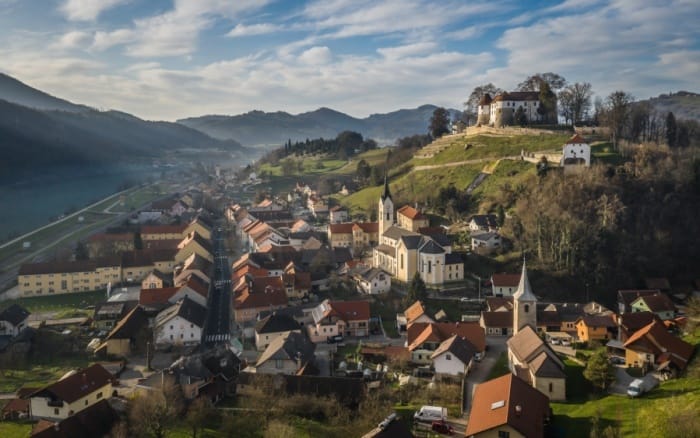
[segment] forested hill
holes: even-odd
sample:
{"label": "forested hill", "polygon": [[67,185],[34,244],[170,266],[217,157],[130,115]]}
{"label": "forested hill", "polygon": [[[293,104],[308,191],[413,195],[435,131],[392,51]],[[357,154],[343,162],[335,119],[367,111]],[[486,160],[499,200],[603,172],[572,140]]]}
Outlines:
{"label": "forested hill", "polygon": [[660,95],[641,102],[648,102],[659,112],[664,113],[673,112],[676,119],[687,119],[700,121],[700,94],[686,91],[680,91],[673,93]]}
{"label": "forested hill", "polygon": [[244,161],[249,161],[252,157],[251,151],[242,147],[236,140],[221,140],[212,138],[201,132],[176,123],[146,121],[125,113],[114,111],[98,111],[82,105],[76,105],[43,93],[3,75],[0,79],[0,148],[3,152],[3,158],[0,162],[0,178],[5,182],[12,181],[21,175],[31,173],[36,174],[50,172],[53,166],[83,164],[110,165],[173,154],[179,149],[212,149],[223,150]]}
{"label": "forested hill", "polygon": [[[414,109],[404,109],[384,114],[374,114],[366,118],[355,118],[343,113],[327,108],[321,108],[313,111],[295,115],[284,112],[270,112],[254,111],[235,116],[213,115],[183,119],[177,122],[201,131],[213,137],[221,139],[234,138],[247,146],[281,145],[289,140],[293,142],[319,138],[335,138],[341,131],[352,131],[360,133],[366,138],[371,138],[382,144],[393,144],[396,139],[417,134],[427,134],[430,117],[437,107],[433,105],[424,105]],[[454,115],[457,110],[449,110]]]}

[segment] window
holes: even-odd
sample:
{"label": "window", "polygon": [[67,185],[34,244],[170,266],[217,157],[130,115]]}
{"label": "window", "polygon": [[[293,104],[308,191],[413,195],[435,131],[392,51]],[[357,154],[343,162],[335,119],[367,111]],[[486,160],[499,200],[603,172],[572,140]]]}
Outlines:
{"label": "window", "polygon": [[283,367],[283,361],[280,359],[276,359],[275,362],[275,367],[278,369],[282,369]]}
{"label": "window", "polygon": [[432,267],[432,261],[429,260],[428,263],[428,273],[431,273]]}
{"label": "window", "polygon": [[550,382],[549,384],[549,388],[548,388],[550,393],[553,392],[553,383]]}
{"label": "window", "polygon": [[54,415],[59,415],[59,408],[54,408]]}
{"label": "window", "polygon": [[170,325],[170,330],[173,330],[173,325]]}
{"label": "window", "polygon": [[507,431],[498,431],[498,438],[509,438],[510,436],[509,432]]}
{"label": "window", "polygon": [[182,339],[184,338],[184,334],[181,333],[180,336],[181,340]]}
{"label": "window", "polygon": [[524,307],[525,314],[526,313],[530,312],[529,311],[529,304],[525,304]]}
{"label": "window", "polygon": [[86,399],[84,403],[85,406],[89,405],[88,404],[88,400]]}
{"label": "window", "polygon": [[170,338],[170,340],[173,340],[173,336],[171,333]]}
{"label": "window", "polygon": [[446,354],[446,360],[451,360],[451,354]]}

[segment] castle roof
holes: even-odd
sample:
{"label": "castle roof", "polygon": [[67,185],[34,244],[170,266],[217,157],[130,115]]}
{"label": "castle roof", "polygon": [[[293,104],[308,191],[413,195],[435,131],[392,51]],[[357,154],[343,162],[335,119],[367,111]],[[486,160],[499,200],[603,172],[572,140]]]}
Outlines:
{"label": "castle roof", "polygon": [[479,102],[480,107],[481,106],[485,105],[489,105],[492,101],[491,97],[489,93],[485,93],[481,98]]}
{"label": "castle roof", "polygon": [[539,101],[539,92],[523,91],[519,91],[517,92],[507,92],[497,95],[493,100],[494,102],[503,101]]}

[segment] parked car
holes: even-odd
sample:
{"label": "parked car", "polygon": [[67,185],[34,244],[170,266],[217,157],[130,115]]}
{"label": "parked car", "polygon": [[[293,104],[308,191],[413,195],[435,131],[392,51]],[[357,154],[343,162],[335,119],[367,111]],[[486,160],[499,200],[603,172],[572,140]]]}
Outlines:
{"label": "parked car", "polygon": [[435,421],[446,421],[447,415],[447,409],[443,407],[435,406],[429,406],[425,405],[427,406],[422,406],[419,410],[414,413],[414,420],[417,421],[430,422],[431,424]]}
{"label": "parked car", "polygon": [[625,358],[618,356],[610,356],[609,359],[610,363],[616,365],[614,364],[619,364],[623,365],[626,363]]}
{"label": "parked car", "polygon": [[342,335],[337,335],[333,336],[329,336],[327,339],[327,343],[331,344],[335,343],[339,343],[343,342],[344,339]]}
{"label": "parked car", "polygon": [[561,345],[564,346],[571,346],[571,341],[570,341],[567,339],[562,339],[561,341]]}
{"label": "parked car", "polygon": [[443,420],[439,420],[437,421],[433,421],[431,426],[431,430],[438,433],[448,435],[454,435],[454,429],[452,425]]}
{"label": "parked car", "polygon": [[553,345],[561,345],[561,340],[557,338],[552,338],[550,342]]}

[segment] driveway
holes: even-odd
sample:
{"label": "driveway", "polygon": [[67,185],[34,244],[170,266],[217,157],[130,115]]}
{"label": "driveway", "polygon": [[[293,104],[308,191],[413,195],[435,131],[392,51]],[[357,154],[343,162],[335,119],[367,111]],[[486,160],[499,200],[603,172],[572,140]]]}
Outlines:
{"label": "driveway", "polygon": [[[612,394],[616,394],[627,395],[627,389],[629,385],[635,378],[628,374],[625,367],[616,364],[615,369],[615,375],[616,379],[614,383],[609,387],[608,392]],[[645,387],[652,388],[658,385],[658,381],[651,372],[642,378],[645,382]]]}
{"label": "driveway", "polygon": [[473,362],[476,364],[472,369],[466,380],[466,391],[467,397],[465,397],[464,417],[467,418],[470,407],[470,404],[475,385],[485,382],[501,354],[507,350],[506,337],[491,336],[487,336],[486,340],[488,348],[485,356],[481,362]]}

